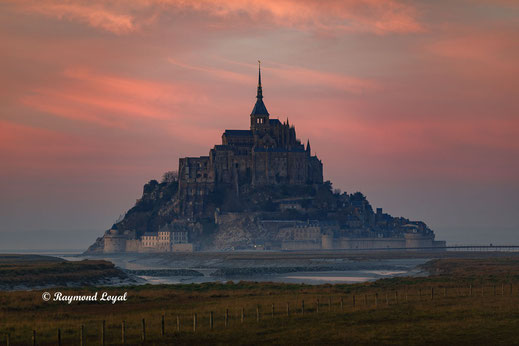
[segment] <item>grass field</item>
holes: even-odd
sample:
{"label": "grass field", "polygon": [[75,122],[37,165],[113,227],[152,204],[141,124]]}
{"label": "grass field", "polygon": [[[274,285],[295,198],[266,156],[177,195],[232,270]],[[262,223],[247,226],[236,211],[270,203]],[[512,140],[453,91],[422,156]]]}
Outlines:
{"label": "grass field", "polygon": [[[429,262],[425,267],[435,275],[421,278],[392,278],[364,284],[346,285],[322,285],[318,286],[243,282],[239,283],[142,286],[108,288],[48,289],[51,294],[57,291],[75,295],[108,292],[113,295],[128,292],[128,301],[114,304],[97,302],[46,302],[42,300],[43,290],[24,292],[0,292],[0,345],[5,344],[7,333],[11,345],[31,345],[34,330],[37,345],[56,345],[59,327],[63,345],[79,345],[81,325],[86,345],[101,345],[102,325],[105,320],[104,336],[106,345],[121,344],[123,320],[125,324],[126,344],[142,344],[142,320],[145,320],[145,344],[153,345],[168,344],[182,345],[195,344],[293,344],[375,344],[508,345],[519,344],[519,257],[506,258],[464,259],[442,259]],[[211,311],[213,315],[213,329],[209,328]],[[162,318],[164,318],[164,335],[162,335]],[[196,312],[196,332],[193,327]],[[177,316],[181,324],[178,331]],[[242,323],[242,308],[245,317]]]}

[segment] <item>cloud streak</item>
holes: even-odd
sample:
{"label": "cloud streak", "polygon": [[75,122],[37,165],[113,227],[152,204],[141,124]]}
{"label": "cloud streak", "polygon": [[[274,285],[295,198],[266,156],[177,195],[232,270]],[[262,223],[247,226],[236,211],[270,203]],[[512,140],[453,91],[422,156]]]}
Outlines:
{"label": "cloud streak", "polygon": [[229,0],[225,1],[213,0],[148,0],[120,1],[116,2],[97,0],[87,2],[76,0],[63,1],[49,0],[14,0],[11,4],[21,12],[38,14],[59,19],[65,19],[81,23],[117,34],[127,34],[155,22],[161,15],[178,13],[184,11],[206,14],[211,17],[229,20],[224,26],[233,27],[232,23],[241,22],[244,15],[248,24],[261,25],[269,24],[279,27],[289,27],[307,30],[332,31],[361,31],[379,34],[420,32],[425,29],[419,21],[419,11],[407,2],[395,0],[334,0],[330,1],[306,0]]}

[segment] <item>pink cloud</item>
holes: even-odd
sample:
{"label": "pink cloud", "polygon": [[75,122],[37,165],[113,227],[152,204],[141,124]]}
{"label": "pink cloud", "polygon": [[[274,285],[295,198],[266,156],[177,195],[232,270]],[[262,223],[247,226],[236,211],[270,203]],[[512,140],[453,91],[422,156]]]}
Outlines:
{"label": "pink cloud", "polygon": [[100,74],[84,68],[69,68],[63,72],[64,80],[51,86],[33,88],[31,92],[21,97],[20,101],[26,106],[59,116],[77,120],[90,122],[105,126],[125,127],[125,120],[129,117],[159,119],[174,119],[175,109],[186,104],[199,104],[204,102],[204,96],[196,92],[189,85],[176,85],[172,83],[153,82],[149,81],[104,74]]}
{"label": "pink cloud", "polygon": [[[323,72],[318,70],[276,63],[270,63],[268,66],[262,65],[262,69],[268,73],[270,80],[270,85],[277,85],[281,82],[291,85],[321,87],[342,91],[355,94],[359,94],[370,91],[376,90],[381,88],[380,84],[373,80],[359,78],[337,74]],[[227,80],[248,86],[252,88],[257,82],[257,75],[250,72],[258,67],[252,64],[247,64],[226,60],[226,62],[236,65],[247,67],[247,74],[235,72],[227,69],[210,67],[184,63],[168,57],[169,62],[174,65],[189,70],[200,72],[205,76],[210,75],[219,80]]]}
{"label": "pink cloud", "polygon": [[483,64],[496,69],[517,69],[517,60],[519,57],[519,50],[517,47],[516,33],[508,33],[503,31],[495,32],[478,32],[477,31],[467,33],[449,32],[448,37],[438,40],[427,47],[428,51],[439,56],[465,62]]}
{"label": "pink cloud", "polygon": [[229,19],[225,26],[231,26],[243,15],[247,15],[249,24],[253,23],[262,25],[268,23],[283,27],[293,27],[305,29],[332,31],[364,31],[379,34],[419,32],[425,30],[418,20],[419,11],[407,2],[395,0],[337,0],[324,2],[316,0],[229,0],[225,1],[213,0],[136,0],[129,2],[109,2],[101,0],[94,0],[87,2],[76,0],[65,2],[54,0],[22,0],[11,2],[20,11],[39,14],[60,19],[65,19],[79,22],[117,34],[125,34],[155,22],[160,15],[169,12],[190,11],[207,14],[213,17]]}
{"label": "pink cloud", "polygon": [[39,14],[50,17],[69,20],[87,24],[95,28],[99,28],[117,34],[125,34],[135,30],[136,26],[134,22],[135,18],[131,15],[116,12],[110,9],[101,2],[67,1],[43,0],[39,1],[26,0],[12,1],[20,11]]}

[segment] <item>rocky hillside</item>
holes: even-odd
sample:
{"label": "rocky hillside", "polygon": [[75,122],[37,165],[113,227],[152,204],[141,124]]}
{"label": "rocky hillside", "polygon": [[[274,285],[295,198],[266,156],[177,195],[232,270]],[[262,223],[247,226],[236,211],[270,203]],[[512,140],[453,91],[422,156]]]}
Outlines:
{"label": "rocky hillside", "polygon": [[[351,194],[341,192],[332,188],[332,184],[328,181],[322,184],[302,185],[275,185],[255,187],[247,185],[240,186],[238,193],[232,186],[220,186],[205,198],[203,211],[187,220],[179,215],[178,184],[176,180],[160,182],[153,180],[144,185],[143,195],[127,213],[123,219],[110,228],[122,234],[131,230],[137,239],[146,232],[157,232],[159,228],[174,221],[183,220],[191,242],[196,243],[200,249],[215,249],[248,248],[259,241],[268,241],[272,235],[262,224],[262,220],[293,220],[305,221],[312,220],[335,226],[341,233],[356,237],[399,237],[406,231],[403,226],[409,223],[409,219],[393,217],[380,212],[376,213],[364,195],[358,192]],[[102,250],[103,238],[99,238],[87,251],[94,252]],[[414,222],[425,234],[432,234],[431,230],[422,222]]]}

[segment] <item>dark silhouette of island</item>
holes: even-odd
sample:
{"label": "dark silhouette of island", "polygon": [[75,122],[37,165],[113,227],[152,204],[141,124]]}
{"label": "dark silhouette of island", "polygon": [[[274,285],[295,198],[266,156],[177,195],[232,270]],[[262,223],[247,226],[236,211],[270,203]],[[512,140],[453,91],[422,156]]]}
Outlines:
{"label": "dark silhouette of island", "polygon": [[166,172],[161,182],[152,180],[145,185],[142,196],[120,221],[116,223],[88,249],[87,253],[148,252],[180,252],[226,250],[310,250],[396,248],[442,248],[446,242],[435,240],[434,232],[423,222],[389,215],[379,208],[375,211],[361,191],[350,194],[334,190],[330,181],[323,181],[323,165],[317,156],[312,154],[309,140],[305,145],[297,138],[295,127],[286,121],[271,118],[263,99],[261,72],[259,68],[256,102],[250,115],[250,130],[226,130],[222,135],[222,142],[210,149],[208,156],[183,158],[179,160],[178,172]]}

